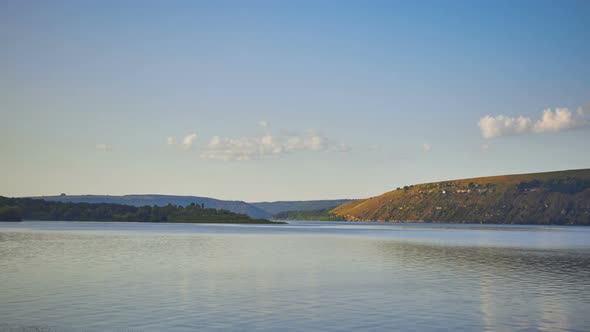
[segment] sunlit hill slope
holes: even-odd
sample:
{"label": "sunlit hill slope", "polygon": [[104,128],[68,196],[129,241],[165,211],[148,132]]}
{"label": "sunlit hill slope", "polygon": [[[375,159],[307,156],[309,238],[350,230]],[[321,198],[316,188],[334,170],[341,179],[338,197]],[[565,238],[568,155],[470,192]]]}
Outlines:
{"label": "sunlit hill slope", "polygon": [[331,214],[352,221],[441,222],[462,223],[519,224],[563,224],[590,225],[590,169],[486,177],[445,181],[407,186],[375,197],[348,202],[330,211]]}

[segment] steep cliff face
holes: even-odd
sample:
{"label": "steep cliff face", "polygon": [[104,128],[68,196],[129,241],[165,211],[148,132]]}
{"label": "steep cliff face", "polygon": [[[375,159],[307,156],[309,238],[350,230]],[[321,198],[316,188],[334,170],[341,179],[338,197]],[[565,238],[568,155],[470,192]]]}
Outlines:
{"label": "steep cliff face", "polygon": [[351,221],[365,220],[376,221],[396,221],[405,222],[416,221],[462,223],[531,224],[563,224],[590,225],[590,169],[500,176],[455,180],[422,184],[401,188],[376,197],[349,202],[330,211],[332,214]]}

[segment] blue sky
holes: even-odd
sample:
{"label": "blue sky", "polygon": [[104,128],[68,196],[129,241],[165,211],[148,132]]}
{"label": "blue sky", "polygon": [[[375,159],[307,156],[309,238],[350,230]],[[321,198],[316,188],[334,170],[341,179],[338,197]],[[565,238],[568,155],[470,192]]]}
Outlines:
{"label": "blue sky", "polygon": [[465,177],[590,167],[590,3],[586,1],[92,1],[4,1],[0,3],[0,159],[0,195],[163,193],[207,196],[245,201],[368,197],[408,184]]}

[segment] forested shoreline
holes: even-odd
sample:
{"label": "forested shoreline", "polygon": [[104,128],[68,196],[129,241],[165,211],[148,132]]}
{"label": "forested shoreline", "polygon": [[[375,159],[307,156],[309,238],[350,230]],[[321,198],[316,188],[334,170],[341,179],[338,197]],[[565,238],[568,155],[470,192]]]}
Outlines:
{"label": "forested shoreline", "polygon": [[43,221],[57,220],[62,221],[115,221],[138,222],[205,223],[238,223],[269,224],[280,223],[264,219],[253,219],[244,214],[233,213],[225,210],[207,208],[202,205],[193,203],[185,207],[176,205],[158,206],[143,206],[139,207],[121,204],[99,203],[70,203],[52,202],[39,199],[23,198],[9,198],[0,196],[0,221],[38,220]]}

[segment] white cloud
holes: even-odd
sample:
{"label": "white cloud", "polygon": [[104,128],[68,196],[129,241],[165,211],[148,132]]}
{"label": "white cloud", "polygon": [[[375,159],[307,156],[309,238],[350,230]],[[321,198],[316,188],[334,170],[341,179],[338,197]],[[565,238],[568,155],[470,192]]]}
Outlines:
{"label": "white cloud", "polygon": [[101,143],[95,146],[97,150],[102,151],[108,151],[112,150],[112,146],[107,144]]}
{"label": "white cloud", "polygon": [[481,148],[482,151],[488,151],[489,149],[489,145],[485,144],[482,144],[480,148]]}
{"label": "white cloud", "polygon": [[427,152],[431,151],[432,147],[431,145],[427,143],[423,143],[421,146],[421,148],[423,152]]}
{"label": "white cloud", "polygon": [[197,137],[197,134],[193,133],[186,136],[184,138],[182,142],[182,144],[183,148],[188,149],[190,149],[192,146]]}
{"label": "white cloud", "polygon": [[228,161],[235,160],[242,161],[266,158],[269,157],[278,157],[286,154],[304,151],[333,151],[342,152],[347,151],[351,148],[341,144],[336,144],[315,131],[309,130],[302,134],[294,133],[288,133],[274,134],[270,131],[268,123],[262,121],[258,124],[264,129],[264,133],[256,136],[237,138],[229,138],[217,136],[212,137],[207,146],[202,150],[201,157],[205,159],[211,159]]}
{"label": "white cloud", "polygon": [[186,135],[179,144],[179,143],[176,138],[171,136],[166,138],[166,141],[167,145],[172,146],[180,145],[182,148],[187,149],[187,150],[191,148],[195,142],[197,138],[197,134],[193,133],[192,134]]}
{"label": "white cloud", "polygon": [[482,136],[485,138],[489,138],[501,136],[522,134],[526,132],[530,129],[532,122],[529,118],[520,117],[518,118],[512,118],[501,115],[494,117],[488,115],[480,119],[478,124],[481,130]]}
{"label": "white cloud", "polygon": [[536,122],[532,130],[539,133],[544,132],[552,132],[576,128],[579,126],[588,125],[581,108],[580,108],[573,114],[566,108],[556,108],[554,113],[550,109],[546,109],[543,113],[542,119]]}
{"label": "white cloud", "polygon": [[515,135],[564,131],[573,129],[590,127],[590,121],[586,116],[580,107],[575,113],[566,108],[556,108],[555,111],[548,109],[544,110],[541,119],[534,121],[530,118],[521,116],[517,118],[500,115],[494,117],[488,115],[480,119],[478,125],[484,138],[488,138]]}

